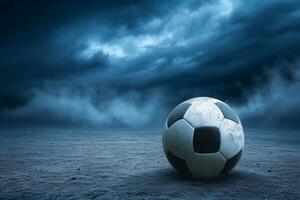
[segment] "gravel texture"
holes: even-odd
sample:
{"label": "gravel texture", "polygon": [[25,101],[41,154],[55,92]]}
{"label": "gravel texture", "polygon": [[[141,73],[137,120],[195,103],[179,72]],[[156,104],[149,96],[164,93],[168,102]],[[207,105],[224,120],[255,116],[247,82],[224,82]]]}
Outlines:
{"label": "gravel texture", "polygon": [[245,131],[246,140],[245,149],[239,163],[233,171],[226,176],[216,180],[204,181],[196,181],[184,179],[173,170],[163,155],[161,137],[161,130],[122,131],[114,130],[109,131],[86,129],[27,129],[0,129],[0,199],[147,199],[244,199],[300,199],[300,132],[284,132],[253,130]]}

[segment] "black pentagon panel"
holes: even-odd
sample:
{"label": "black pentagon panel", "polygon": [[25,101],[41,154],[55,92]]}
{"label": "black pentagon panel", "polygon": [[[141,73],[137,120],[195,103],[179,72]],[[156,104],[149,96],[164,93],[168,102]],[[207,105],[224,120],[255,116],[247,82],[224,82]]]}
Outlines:
{"label": "black pentagon panel", "polygon": [[189,103],[183,103],[179,105],[174,108],[171,112],[168,119],[167,124],[169,128],[173,123],[174,123],[179,120],[182,119],[186,111],[187,111],[191,104]]}
{"label": "black pentagon panel", "polygon": [[242,154],[242,150],[240,150],[235,156],[230,159],[227,160],[224,167],[220,173],[220,175],[222,175],[226,174],[233,169],[236,164],[237,164],[240,159]]}
{"label": "black pentagon panel", "polygon": [[237,123],[239,123],[238,117],[234,112],[229,106],[222,102],[217,102],[214,104],[216,104],[223,114],[224,118],[231,120]]}
{"label": "black pentagon panel", "polygon": [[194,130],[193,143],[194,152],[199,153],[214,153],[219,151],[220,145],[220,132],[219,128],[215,127],[199,127]]}
{"label": "black pentagon panel", "polygon": [[185,160],[182,159],[176,156],[169,151],[167,153],[167,158],[171,164],[176,170],[177,171],[182,175],[186,177],[191,177],[192,175],[187,166]]}

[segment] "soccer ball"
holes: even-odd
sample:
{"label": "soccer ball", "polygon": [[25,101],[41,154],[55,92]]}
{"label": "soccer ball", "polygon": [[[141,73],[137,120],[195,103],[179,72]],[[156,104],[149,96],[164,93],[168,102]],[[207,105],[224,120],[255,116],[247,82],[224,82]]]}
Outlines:
{"label": "soccer ball", "polygon": [[173,109],[169,115],[166,121],[163,134],[163,149],[166,156],[171,165],[181,174],[188,178],[203,179],[215,178],[226,174],[233,169],[240,159],[244,145],[244,137],[243,128],[240,120],[237,115],[228,105],[221,101],[213,98],[205,97],[198,97],[186,101],[180,104]]}

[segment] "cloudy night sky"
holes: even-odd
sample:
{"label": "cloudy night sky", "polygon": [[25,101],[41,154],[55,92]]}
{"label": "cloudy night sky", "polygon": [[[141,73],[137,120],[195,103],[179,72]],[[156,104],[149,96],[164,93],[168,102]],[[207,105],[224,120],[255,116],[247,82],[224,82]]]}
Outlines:
{"label": "cloudy night sky", "polygon": [[174,106],[187,99],[198,96],[210,96],[223,100],[237,111],[245,126],[256,126],[300,128],[300,1],[281,0],[267,1],[241,1],[237,0],[205,1],[196,0],[186,1],[111,1],[50,1],[46,2],[34,1],[1,1],[0,6],[1,23],[0,40],[0,121],[1,125],[79,125],[113,127],[147,127],[152,126],[161,127],[167,115]]}

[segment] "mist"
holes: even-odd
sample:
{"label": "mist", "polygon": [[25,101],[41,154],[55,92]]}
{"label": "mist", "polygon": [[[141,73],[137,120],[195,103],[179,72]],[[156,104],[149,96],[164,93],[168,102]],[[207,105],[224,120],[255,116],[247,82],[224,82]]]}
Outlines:
{"label": "mist", "polygon": [[265,127],[296,129],[300,127],[299,120],[300,122],[300,109],[299,105],[300,99],[300,67],[299,62],[292,64],[282,64],[277,70],[269,71],[267,72],[265,77],[260,77],[260,82],[264,82],[261,87],[259,87],[247,92],[247,101],[243,104],[235,107],[236,110],[245,123],[253,127]]}
{"label": "mist", "polygon": [[149,1],[116,1],[110,2],[92,1],[88,4],[80,2],[24,3],[14,3],[4,2],[1,7],[0,66],[0,124],[17,126],[24,125],[67,125],[111,127],[161,127],[168,113],[178,104],[190,98],[201,96],[213,97],[224,101],[234,108],[246,126],[298,128],[299,114],[299,76],[300,22],[300,3],[296,1],[253,1],[249,2],[237,0],[203,1],[180,1],[172,0],[156,3]]}
{"label": "mist", "polygon": [[121,95],[111,94],[110,95],[109,99],[107,93],[104,98],[102,98],[91,91],[82,93],[78,92],[77,93],[69,89],[52,90],[54,89],[44,89],[43,90],[35,89],[30,91],[31,99],[27,104],[19,108],[12,110],[6,110],[2,111],[1,115],[7,117],[1,119],[8,123],[17,119],[20,124],[29,124],[33,125],[40,124],[62,124],[78,126],[113,127],[139,127],[160,124],[162,119],[163,111],[163,103],[160,93],[153,93],[143,97],[137,93],[129,93]]}

